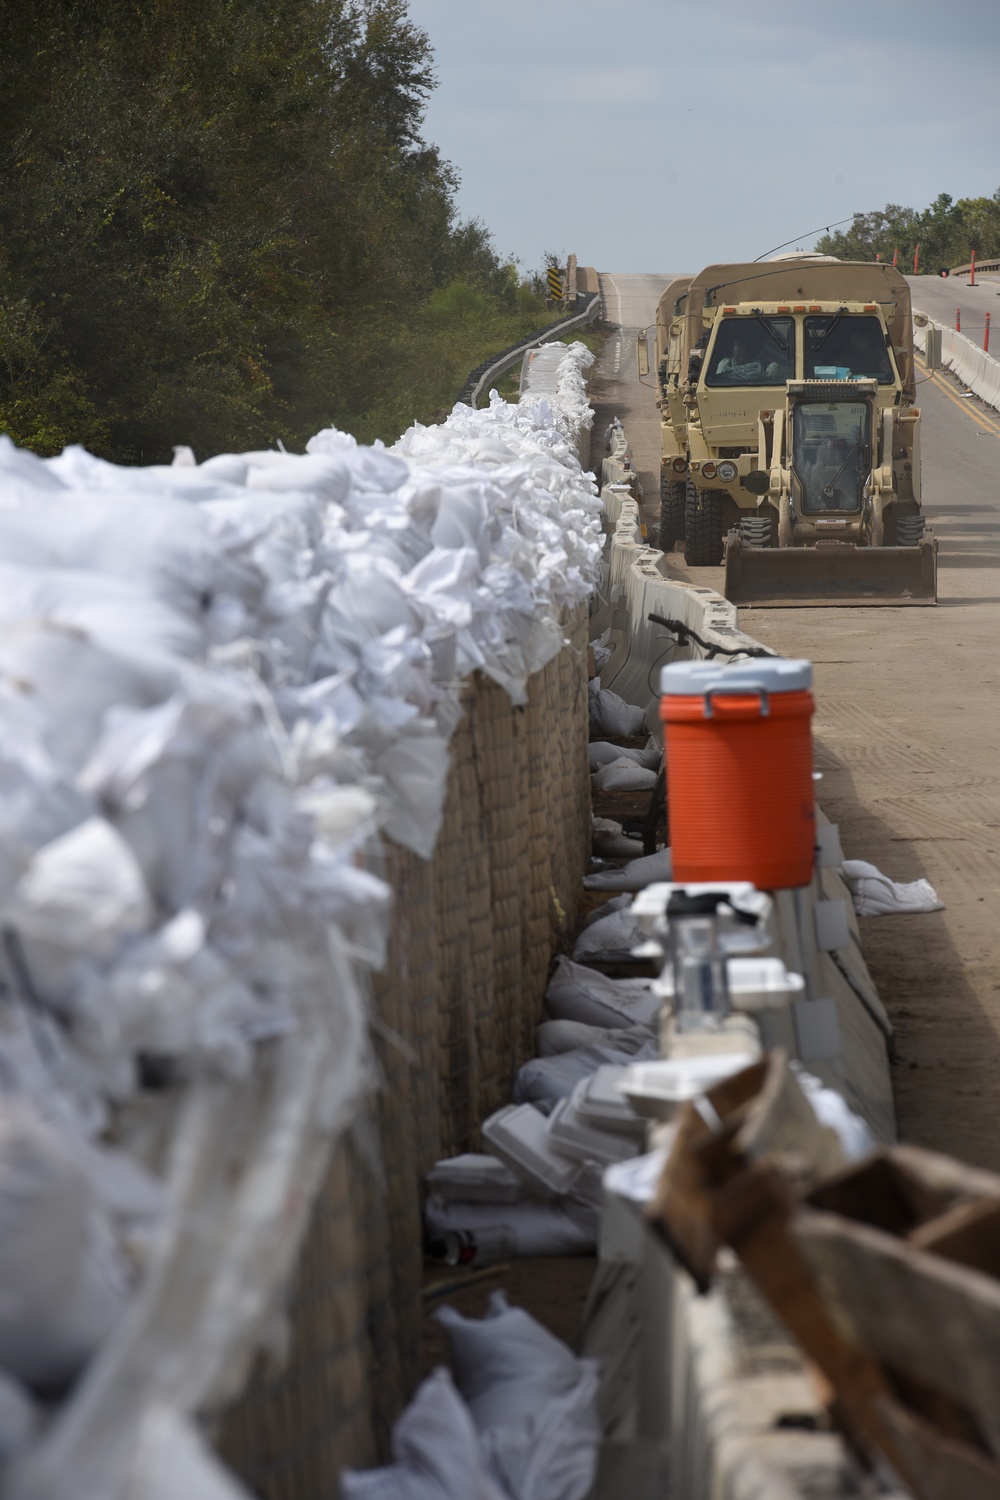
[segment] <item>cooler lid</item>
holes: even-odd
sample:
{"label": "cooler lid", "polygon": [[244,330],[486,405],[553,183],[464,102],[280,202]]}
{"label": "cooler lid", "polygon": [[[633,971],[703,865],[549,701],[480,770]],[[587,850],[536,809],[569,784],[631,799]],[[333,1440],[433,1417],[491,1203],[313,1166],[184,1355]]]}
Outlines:
{"label": "cooler lid", "polygon": [[812,662],[805,659],[792,660],[774,657],[748,659],[732,664],[723,664],[717,661],[694,660],[671,663],[662,668],[660,674],[660,694],[672,696],[702,696],[709,690],[724,687],[729,690],[738,689],[745,683],[748,691],[762,688],[769,693],[806,690],[812,688]]}

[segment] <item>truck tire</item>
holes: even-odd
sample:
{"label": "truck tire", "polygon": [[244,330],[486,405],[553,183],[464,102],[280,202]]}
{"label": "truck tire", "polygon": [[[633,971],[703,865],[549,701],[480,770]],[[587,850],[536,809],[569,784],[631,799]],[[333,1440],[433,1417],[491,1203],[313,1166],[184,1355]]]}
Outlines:
{"label": "truck tire", "polygon": [[715,566],[721,563],[723,555],[723,521],[722,510],[726,492],[714,490],[697,490],[689,478],[687,485],[684,542],[685,561],[691,566]]}
{"label": "truck tire", "polygon": [[685,481],[675,481],[670,479],[665,471],[661,471],[660,487],[661,505],[658,538],[658,548],[665,552],[671,552],[676,542],[683,539],[685,534],[686,486]]}

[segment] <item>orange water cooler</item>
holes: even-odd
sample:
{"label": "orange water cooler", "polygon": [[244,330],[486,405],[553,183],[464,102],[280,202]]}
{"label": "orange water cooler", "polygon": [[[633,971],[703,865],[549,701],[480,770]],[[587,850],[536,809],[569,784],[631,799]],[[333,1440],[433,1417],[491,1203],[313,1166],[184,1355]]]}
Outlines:
{"label": "orange water cooler", "polygon": [[661,716],[664,726],[673,876],[677,883],[747,880],[764,890],[805,886],[811,881],[814,867],[815,827],[811,746],[812,668],[810,661],[757,658],[726,666],[704,661],[675,662],[661,669]]}

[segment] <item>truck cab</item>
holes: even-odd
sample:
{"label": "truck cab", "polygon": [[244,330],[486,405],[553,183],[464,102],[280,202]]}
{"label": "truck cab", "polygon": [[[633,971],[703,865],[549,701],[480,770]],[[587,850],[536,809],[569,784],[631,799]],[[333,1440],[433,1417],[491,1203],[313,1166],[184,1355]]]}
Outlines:
{"label": "truck cab", "polygon": [[[681,433],[688,463],[684,534],[687,560],[698,565],[720,562],[726,533],[736,529],[747,546],[800,546],[834,538],[853,545],[916,545],[920,497],[919,412],[915,407],[909,287],[891,267],[813,259],[708,267],[687,286],[683,341],[689,356],[688,380],[677,382],[686,418],[671,424],[676,444]],[[846,465],[831,490],[829,478],[816,490],[809,477],[841,454]]]}

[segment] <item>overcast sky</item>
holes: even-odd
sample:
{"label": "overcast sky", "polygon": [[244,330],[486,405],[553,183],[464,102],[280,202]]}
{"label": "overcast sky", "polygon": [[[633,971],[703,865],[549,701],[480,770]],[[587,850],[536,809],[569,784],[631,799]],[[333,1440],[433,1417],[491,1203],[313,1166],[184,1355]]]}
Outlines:
{"label": "overcast sky", "polygon": [[956,197],[990,195],[1000,186],[1000,0],[687,0],[410,0],[411,17],[429,33],[440,83],[428,107],[425,134],[461,174],[460,210],[490,227],[498,250],[535,269],[546,251],[576,251],[581,263],[612,271],[683,272],[720,259],[754,258],[784,240],[811,247],[815,227],[893,202],[923,208],[942,190]]}

